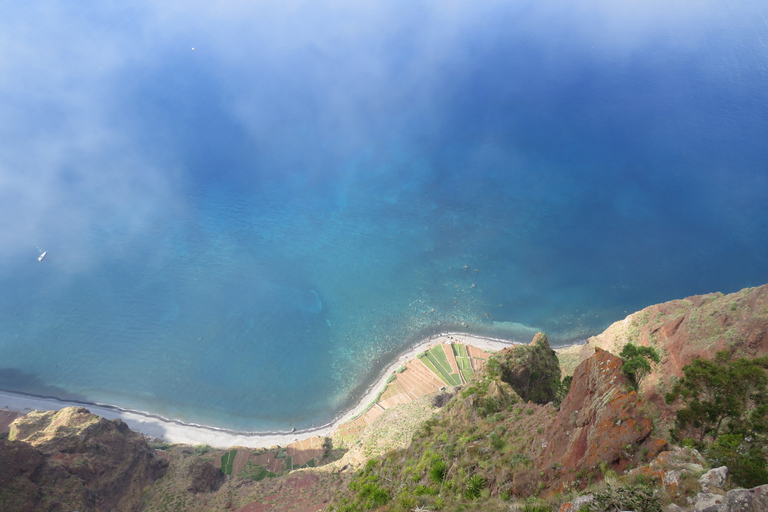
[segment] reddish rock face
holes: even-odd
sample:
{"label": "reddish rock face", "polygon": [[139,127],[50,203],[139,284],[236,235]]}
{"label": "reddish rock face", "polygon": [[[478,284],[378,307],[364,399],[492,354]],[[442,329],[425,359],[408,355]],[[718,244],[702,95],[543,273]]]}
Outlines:
{"label": "reddish rock face", "polygon": [[641,382],[641,395],[656,406],[663,420],[670,420],[674,414],[674,408],[665,405],[664,396],[674,381],[682,376],[684,366],[699,358],[712,359],[719,350],[731,350],[736,357],[755,357],[768,354],[768,285],[753,288],[748,288],[732,294],[712,293],[650,306],[613,324],[602,333],[589,339],[582,347],[570,347],[563,350],[570,360],[585,361],[597,346],[618,355],[626,343],[655,347],[659,352],[662,358],[659,364],[654,364],[651,372]]}
{"label": "reddish rock face", "polygon": [[577,367],[569,394],[564,400],[557,416],[547,436],[548,444],[542,455],[542,466],[547,467],[557,462],[563,469],[592,467],[601,462],[611,465],[619,460],[625,447],[639,444],[651,434],[652,420],[639,410],[642,401],[635,391],[629,391],[628,382],[621,372],[622,360],[601,349],[597,349],[595,354]]}
{"label": "reddish rock face", "polygon": [[623,360],[598,347],[592,357],[582,362],[574,372],[571,388],[551,426],[544,434],[544,447],[532,470],[519,472],[514,476],[513,486],[516,494],[523,496],[533,491],[530,485],[544,483],[553,491],[559,488],[558,484],[573,478],[574,471],[596,469],[601,463],[619,468],[631,459],[640,444],[653,455],[663,448],[663,444],[647,442],[652,431],[652,420],[641,410],[642,400],[635,391],[631,391],[627,380],[621,372]]}
{"label": "reddish rock face", "polygon": [[757,288],[749,289],[729,295],[713,294],[691,297],[687,299],[651,306],[638,313],[636,323],[639,327],[635,344],[660,347],[664,355],[661,364],[644,384],[644,389],[652,392],[661,375],[681,377],[684,366],[699,358],[712,359],[719,350],[731,350],[738,356],[754,357],[768,353],[768,284]]}

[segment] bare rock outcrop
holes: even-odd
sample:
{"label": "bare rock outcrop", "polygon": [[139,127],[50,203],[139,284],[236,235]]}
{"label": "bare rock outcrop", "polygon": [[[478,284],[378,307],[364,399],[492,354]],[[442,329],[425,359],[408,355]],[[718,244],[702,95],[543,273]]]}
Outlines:
{"label": "bare rock outcrop", "polygon": [[38,487],[32,480],[44,463],[44,458],[41,453],[25,443],[0,439],[0,509],[7,511],[18,511],[33,510],[37,503],[39,494]]}
{"label": "bare rock outcrop", "polygon": [[529,345],[518,345],[504,349],[497,354],[496,358],[500,365],[501,380],[509,384],[524,401],[531,401],[538,404],[544,404],[554,400],[560,383],[560,367],[556,353],[551,349],[546,335],[540,332],[536,334]]}
{"label": "bare rock outcrop", "polygon": [[768,508],[768,484],[750,489],[734,489],[727,492],[725,498],[722,509],[717,512],[765,512]]}
{"label": "bare rock outcrop", "polygon": [[719,350],[731,350],[736,357],[756,357],[768,354],[768,284],[754,288],[747,288],[733,294],[712,293],[650,306],[614,323],[602,333],[589,339],[587,343],[558,350],[564,373],[568,374],[580,363],[590,357],[597,347],[618,355],[627,343],[655,347],[661,355],[661,362],[653,365],[652,370],[641,382],[640,393],[647,400],[655,404],[664,420],[671,418],[675,409],[664,404],[664,396],[674,382],[683,375],[683,367],[698,358],[712,359]]}
{"label": "bare rock outcrop", "polygon": [[45,412],[32,412],[16,420],[11,426],[8,440],[2,449],[22,454],[23,463],[3,464],[5,477],[10,476],[17,486],[23,486],[30,499],[21,507],[2,510],[48,511],[53,510],[108,511],[139,511],[143,487],[162,476],[167,466],[167,461],[157,456],[141,435],[133,432],[119,419],[110,421],[92,414],[85,408],[69,407],[59,411]]}
{"label": "bare rock outcrop", "polygon": [[564,400],[556,418],[547,436],[548,446],[543,455],[542,464],[546,466],[556,463],[564,469],[592,467],[599,463],[614,464],[622,458],[625,447],[639,445],[652,433],[652,421],[640,408],[642,401],[635,391],[629,391],[628,383],[621,371],[623,360],[601,349],[597,349],[594,355],[577,367],[569,394]]}
{"label": "bare rock outcrop", "polygon": [[623,363],[621,359],[601,349],[597,349],[592,357],[582,362],[575,370],[570,391],[564,400],[553,422],[544,434],[543,449],[532,470],[518,472],[514,478],[515,493],[520,496],[528,495],[532,490],[530,485],[544,483],[555,491],[559,482],[567,480],[573,471],[596,469],[601,463],[620,469],[630,461],[641,445],[650,454],[654,455],[665,445],[663,441],[651,441],[649,437],[653,426],[651,418],[640,408],[643,402],[636,392],[631,390],[621,370]]}
{"label": "bare rock outcrop", "polygon": [[[642,477],[649,481],[656,481],[664,494],[674,501],[663,508],[667,512],[765,512],[768,508],[768,484],[750,489],[736,489],[726,490],[727,482],[727,467],[714,468],[705,472],[704,468],[705,460],[695,449],[674,447],[670,450],[662,452],[647,465],[636,468],[629,472],[628,476],[635,478]],[[585,494],[565,503],[559,508],[559,512],[578,512],[583,504],[589,504],[595,495]],[[695,481],[699,485],[699,489],[691,488],[690,484]],[[687,483],[681,487],[682,481]]]}
{"label": "bare rock outcrop", "polygon": [[187,491],[194,493],[205,493],[216,492],[225,478],[220,468],[215,467],[211,462],[198,458],[192,458],[186,469],[186,473]]}

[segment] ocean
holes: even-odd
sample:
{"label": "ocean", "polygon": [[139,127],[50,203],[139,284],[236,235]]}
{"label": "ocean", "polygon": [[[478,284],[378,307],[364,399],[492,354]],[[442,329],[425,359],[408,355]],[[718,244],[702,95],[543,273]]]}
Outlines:
{"label": "ocean", "polygon": [[247,431],[290,430],[325,424],[356,401],[388,361],[420,339],[444,331],[468,332],[528,342],[537,330],[546,332],[553,346],[578,342],[647,305],[700,293],[731,292],[768,281],[768,9],[762,2],[568,2],[431,0],[419,2],[286,1],[116,5],[35,0],[2,7],[0,54],[0,389],[136,409],[187,422]]}

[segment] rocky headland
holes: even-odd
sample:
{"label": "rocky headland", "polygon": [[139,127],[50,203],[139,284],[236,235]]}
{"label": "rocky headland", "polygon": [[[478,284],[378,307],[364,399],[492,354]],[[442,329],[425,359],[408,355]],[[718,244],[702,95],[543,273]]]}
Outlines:
{"label": "rocky headland", "polygon": [[120,419],[110,421],[94,415],[83,408],[69,407],[56,412],[32,412],[18,419],[11,424],[7,439],[0,439],[0,505],[3,510],[85,511],[90,510],[136,511],[141,507],[143,489],[163,476],[169,461],[149,446],[143,436],[130,430]]}
{"label": "rocky headland", "polygon": [[[510,510],[547,511],[606,510],[726,512],[768,510],[768,486],[740,489],[731,471],[707,450],[675,445],[669,434],[682,403],[665,401],[665,396],[684,375],[686,365],[727,350],[733,357],[754,359],[768,354],[768,289],[767,285],[727,295],[710,294],[654,305],[628,316],[581,345],[552,350],[544,333],[537,334],[530,344],[506,348],[492,355],[447,344],[426,351],[393,374],[386,388],[364,414],[343,425],[333,436],[319,437],[282,447],[219,450],[206,446],[171,445],[135,433],[119,420],[108,421],[80,408],[67,408],[57,412],[32,412],[15,420],[0,444],[0,509],[10,511],[96,511],[233,510],[243,512],[287,511],[426,510]],[[636,387],[623,370],[622,349],[628,344],[653,348],[660,356]]]}

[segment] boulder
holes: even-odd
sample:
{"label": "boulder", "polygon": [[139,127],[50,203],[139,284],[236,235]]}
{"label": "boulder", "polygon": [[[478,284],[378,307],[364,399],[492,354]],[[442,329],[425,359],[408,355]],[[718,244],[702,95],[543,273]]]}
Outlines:
{"label": "boulder", "polygon": [[703,492],[696,495],[691,501],[693,512],[763,512],[768,511],[768,484],[750,489],[735,489],[728,491],[725,495],[708,492]]}
{"label": "boulder", "polygon": [[562,504],[558,511],[559,512],[578,512],[581,508],[583,506],[593,501],[595,496],[589,494],[575,497],[571,502],[567,502]]}
{"label": "boulder", "polygon": [[723,509],[724,496],[706,492],[697,494],[693,501],[693,512],[724,512]]}
{"label": "boulder", "polygon": [[728,469],[725,465],[721,467],[714,468],[706,472],[698,479],[703,489],[708,490],[712,488],[722,489],[725,485],[728,474]]}
{"label": "boulder", "polygon": [[768,484],[750,489],[735,489],[730,491],[726,494],[723,508],[720,512],[763,512],[768,511]]}

